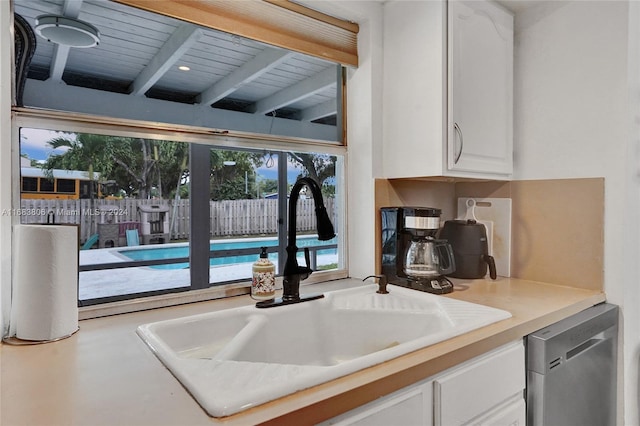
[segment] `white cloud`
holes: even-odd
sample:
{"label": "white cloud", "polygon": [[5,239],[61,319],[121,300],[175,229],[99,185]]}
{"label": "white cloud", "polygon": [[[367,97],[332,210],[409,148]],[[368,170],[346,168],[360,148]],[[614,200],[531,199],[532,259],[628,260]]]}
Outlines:
{"label": "white cloud", "polygon": [[[24,148],[29,148],[43,150],[51,150],[51,149],[47,142],[53,139],[61,137],[72,139],[76,139],[74,134],[68,134],[61,132],[42,129],[21,128],[20,133],[20,146]],[[61,148],[54,151],[57,153],[63,153],[68,148]]]}

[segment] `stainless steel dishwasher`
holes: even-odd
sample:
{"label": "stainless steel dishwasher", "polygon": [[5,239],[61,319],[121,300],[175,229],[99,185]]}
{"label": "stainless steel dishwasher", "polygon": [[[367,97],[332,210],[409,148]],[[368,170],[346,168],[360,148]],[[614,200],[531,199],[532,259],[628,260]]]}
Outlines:
{"label": "stainless steel dishwasher", "polygon": [[527,336],[527,426],[614,426],[616,422],[616,392],[617,358],[618,306],[604,303],[592,307]]}

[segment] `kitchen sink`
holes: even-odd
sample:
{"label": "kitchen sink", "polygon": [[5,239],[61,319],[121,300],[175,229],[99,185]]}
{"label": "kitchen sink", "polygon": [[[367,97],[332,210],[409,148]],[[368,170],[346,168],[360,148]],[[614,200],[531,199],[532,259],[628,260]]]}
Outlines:
{"label": "kitchen sink", "polygon": [[219,417],[230,415],[248,408],[394,358],[455,336],[510,317],[506,311],[390,285],[390,294],[376,294],[377,284],[360,287],[324,293],[326,297],[310,302],[268,309],[260,309],[249,306],[141,325],[136,331],[155,354],[211,416]]}

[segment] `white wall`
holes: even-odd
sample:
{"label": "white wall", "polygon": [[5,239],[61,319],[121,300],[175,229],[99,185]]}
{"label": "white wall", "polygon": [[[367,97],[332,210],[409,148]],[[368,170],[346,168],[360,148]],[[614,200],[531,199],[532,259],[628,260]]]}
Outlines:
{"label": "white wall", "polygon": [[603,176],[605,180],[605,288],[609,302],[621,305],[624,319],[624,424],[639,424],[638,411],[638,282],[639,238],[637,222],[640,213],[638,199],[640,188],[638,181],[638,115],[632,117],[631,102],[639,103],[638,73],[629,74],[628,69],[639,57],[637,51],[628,53],[630,35],[637,49],[638,28],[629,27],[630,4],[622,1],[577,1],[573,2],[548,2],[516,14],[515,61],[515,106],[514,125],[515,178],[520,179],[565,178]]}
{"label": "white wall", "polygon": [[622,297],[624,301],[624,331],[625,399],[625,424],[640,424],[640,260],[640,225],[638,220],[640,216],[640,2],[629,3],[629,58],[628,62],[629,82],[628,96],[631,107],[628,116],[630,127],[630,137],[627,151],[626,172],[627,186],[624,195],[628,201],[619,212],[618,217],[622,215],[623,233],[622,247],[624,251],[623,266]]}
{"label": "white wall", "polygon": [[348,124],[347,130],[348,156],[347,180],[348,184],[348,236],[349,270],[352,277],[362,278],[375,272],[375,213],[373,169],[380,166],[374,162],[374,152],[381,150],[382,93],[380,89],[382,82],[382,4],[378,1],[345,1],[308,0],[300,2],[310,7],[328,14],[359,23],[358,46],[359,68],[348,70],[347,108]]}
{"label": "white wall", "polygon": [[8,1],[0,1],[0,53],[0,105],[0,336],[5,335],[4,331],[8,324],[8,317],[9,311],[6,305],[10,299],[11,263],[11,217],[1,212],[11,208],[11,163],[12,159],[11,148],[11,122],[10,118],[11,98],[11,75],[13,68],[10,56],[12,39],[10,21],[10,6]]}

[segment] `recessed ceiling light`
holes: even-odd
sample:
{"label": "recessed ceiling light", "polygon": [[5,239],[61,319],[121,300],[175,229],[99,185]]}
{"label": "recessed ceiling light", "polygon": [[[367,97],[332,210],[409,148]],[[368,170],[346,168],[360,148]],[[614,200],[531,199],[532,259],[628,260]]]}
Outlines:
{"label": "recessed ceiling light", "polygon": [[98,45],[100,40],[100,32],[92,25],[82,21],[62,16],[52,15],[41,15],[36,18],[35,32],[46,40],[65,46],[83,48],[88,48]]}
{"label": "recessed ceiling light", "polygon": [[182,65],[183,66],[179,66],[178,69],[182,71],[189,71],[190,69],[190,67]]}

